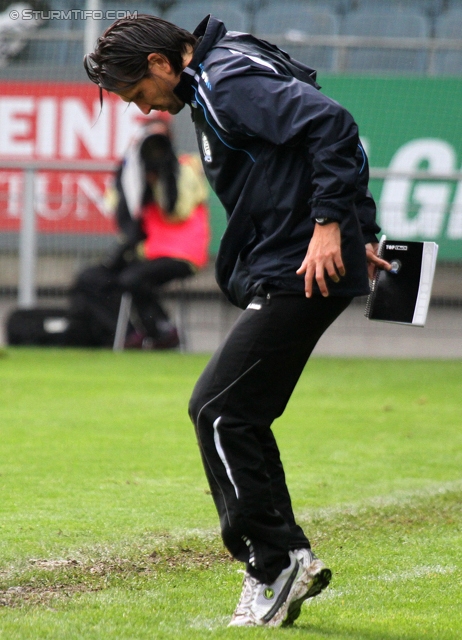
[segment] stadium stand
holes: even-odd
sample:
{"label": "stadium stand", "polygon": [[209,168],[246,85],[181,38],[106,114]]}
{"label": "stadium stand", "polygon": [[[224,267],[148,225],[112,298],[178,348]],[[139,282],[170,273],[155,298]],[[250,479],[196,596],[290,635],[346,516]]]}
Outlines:
{"label": "stadium stand", "polygon": [[173,8],[167,11],[164,17],[175,24],[192,31],[207,14],[212,14],[223,20],[229,30],[240,31],[247,31],[248,25],[245,14],[240,6],[231,2],[212,2],[193,2]]}
{"label": "stadium stand", "polygon": [[403,12],[414,13],[418,15],[435,15],[440,13],[444,8],[444,0],[362,0],[358,0],[355,7],[359,10],[375,11],[380,13],[391,12],[395,13],[405,11]]}
{"label": "stadium stand", "polygon": [[341,16],[352,10],[356,7],[357,0],[285,0],[278,2],[274,0],[263,0],[260,3],[262,9],[279,6],[281,13],[283,13],[287,4],[297,4],[305,8],[322,12],[326,11]]}
{"label": "stadium stand", "polygon": [[283,35],[285,41],[283,47],[290,55],[317,69],[324,70],[333,70],[335,66],[335,48],[325,46],[308,46],[309,36],[318,35],[338,35],[340,31],[340,22],[337,16],[325,9],[307,8],[304,4],[294,2],[285,4],[282,14],[278,6],[274,5],[257,13],[255,24],[255,31],[257,35],[271,40],[271,36]]}
{"label": "stadium stand", "polygon": [[[454,39],[460,40],[462,35],[462,5],[458,8],[455,8],[442,15],[436,20],[435,29],[435,37],[443,39]],[[436,75],[461,75],[462,65],[462,50],[455,51],[441,50],[434,53],[433,70]]]}
{"label": "stadium stand", "polygon": [[[68,22],[68,28],[60,28],[55,30],[62,34],[62,38],[46,40],[31,39],[27,45],[20,59],[27,64],[40,64],[47,65],[51,59],[54,65],[63,66],[76,66],[81,64],[82,56],[82,39],[80,34],[77,35],[77,28],[71,28],[72,23]],[[75,39],[71,36],[78,36]],[[53,29],[53,24],[49,29]]]}
{"label": "stadium stand", "polygon": [[[31,32],[36,30],[40,25],[39,21],[32,21],[21,17],[22,10],[31,6],[23,3],[15,3],[6,8],[6,10],[0,13],[0,68],[6,66],[10,58],[19,54],[27,46],[28,38]],[[19,19],[12,19],[11,15],[15,12],[19,15]]]}
{"label": "stadium stand", "polygon": [[[399,19],[394,12],[379,13],[365,9],[348,14],[343,21],[342,30],[343,35],[358,36],[367,36],[385,38],[425,38],[430,36],[430,28],[428,20],[424,17],[404,10],[399,12]],[[381,73],[385,72],[404,73],[424,73],[426,69],[428,52],[424,49],[420,50],[410,50],[395,48],[384,48],[379,45],[369,48],[352,48],[348,51],[343,68],[345,71]]]}
{"label": "stadium stand", "polygon": [[462,4],[461,0],[445,0],[444,4],[446,9],[446,10],[451,11],[455,9],[456,10],[461,8]]}
{"label": "stadium stand", "polygon": [[[462,51],[452,44],[446,51],[439,42],[433,53],[432,38],[460,40],[460,15],[462,8],[462,0],[290,0],[286,1],[264,0],[191,0],[145,0],[138,2],[131,0],[111,2],[101,1],[101,10],[148,12],[157,14],[192,30],[208,12],[223,19],[229,30],[248,31],[267,36],[293,55],[322,71],[341,72],[461,75],[462,71],[461,59]],[[39,27],[25,34],[21,48],[8,54],[8,62],[0,71],[0,76],[5,78],[76,79],[84,80],[81,65],[86,20],[77,18],[70,20],[43,20]],[[341,39],[350,36],[362,38],[402,38],[408,41],[400,48],[397,42],[378,42],[374,47],[364,42],[357,45]],[[67,0],[49,0],[49,9],[67,10],[75,8],[76,4]],[[98,20],[98,31],[102,32],[113,19]],[[314,45],[305,41],[314,36],[318,39]],[[415,41],[422,38],[422,49]],[[328,42],[319,41],[324,35]]]}

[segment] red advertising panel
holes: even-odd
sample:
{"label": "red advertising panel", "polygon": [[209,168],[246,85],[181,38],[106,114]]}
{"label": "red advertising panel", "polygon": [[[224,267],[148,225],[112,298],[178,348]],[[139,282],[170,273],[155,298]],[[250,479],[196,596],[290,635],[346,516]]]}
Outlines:
{"label": "red advertising panel", "polygon": [[[0,160],[18,161],[57,162],[89,161],[106,163],[119,160],[144,117],[133,104],[128,105],[115,96],[105,93],[102,109],[100,104],[98,87],[89,83],[12,82],[0,81]],[[111,213],[106,205],[105,194],[113,176],[107,172],[58,171],[42,170],[35,174],[34,199],[39,231],[46,232],[93,233],[108,233],[114,230]],[[24,194],[24,174],[19,169],[0,169],[0,232],[19,230]]]}

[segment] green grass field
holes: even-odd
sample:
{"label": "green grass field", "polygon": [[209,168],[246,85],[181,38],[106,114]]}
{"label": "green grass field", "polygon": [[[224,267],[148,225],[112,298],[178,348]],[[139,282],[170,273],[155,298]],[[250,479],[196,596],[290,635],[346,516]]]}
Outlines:
{"label": "green grass field", "polygon": [[331,587],[305,609],[292,629],[226,629],[227,623],[240,594],[242,565],[231,560],[221,545],[214,508],[206,484],[186,406],[192,387],[208,358],[177,353],[123,353],[26,349],[8,349],[0,359],[0,639],[107,640],[234,638],[305,638],[309,640],[457,640],[462,637],[462,361],[394,361],[314,358],[308,366],[285,414],[275,426],[297,515],[318,553],[335,572]]}

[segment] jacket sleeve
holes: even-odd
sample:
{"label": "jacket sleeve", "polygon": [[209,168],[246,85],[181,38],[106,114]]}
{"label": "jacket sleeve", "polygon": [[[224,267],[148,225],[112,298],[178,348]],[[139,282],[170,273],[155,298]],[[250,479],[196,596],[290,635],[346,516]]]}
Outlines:
{"label": "jacket sleeve", "polygon": [[256,136],[275,145],[305,145],[308,158],[307,168],[311,166],[310,174],[306,177],[314,185],[310,202],[313,218],[326,216],[339,221],[351,213],[352,205],[358,195],[358,161],[357,152],[359,140],[357,126],[348,111],[313,87],[290,77],[253,69],[244,73],[228,76],[218,81],[213,88],[204,88],[222,126],[233,136]]}
{"label": "jacket sleeve", "polygon": [[367,156],[364,149],[359,142],[357,154],[358,158],[358,163],[360,167],[358,178],[358,182],[357,195],[355,201],[356,210],[364,238],[365,243],[374,242],[378,242],[377,234],[381,230],[376,221],[376,204],[368,187],[369,177],[369,164]]}

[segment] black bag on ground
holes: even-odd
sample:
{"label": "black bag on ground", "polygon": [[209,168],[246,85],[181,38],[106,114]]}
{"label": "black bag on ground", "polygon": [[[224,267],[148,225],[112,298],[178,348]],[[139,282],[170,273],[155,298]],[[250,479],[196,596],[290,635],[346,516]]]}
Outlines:
{"label": "black bag on ground", "polygon": [[[7,321],[6,330],[8,345],[62,346],[79,347],[113,347],[121,299],[123,291],[118,283],[118,273],[101,264],[84,269],[77,277],[71,288],[68,308],[47,308],[19,309],[12,312]],[[129,323],[129,330],[133,331],[133,327]]]}
{"label": "black bag on ground", "polygon": [[61,308],[34,308],[30,309],[15,309],[8,317],[6,325],[6,334],[8,345],[64,346],[66,346],[68,339],[67,331],[70,325],[70,319],[67,309]]}

